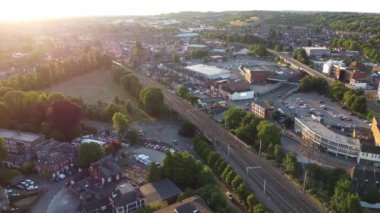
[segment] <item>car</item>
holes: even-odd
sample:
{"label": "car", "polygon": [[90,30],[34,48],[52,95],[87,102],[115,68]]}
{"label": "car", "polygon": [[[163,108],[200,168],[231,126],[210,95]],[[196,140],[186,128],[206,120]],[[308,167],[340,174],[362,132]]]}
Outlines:
{"label": "car", "polygon": [[277,95],[277,97],[281,97],[281,95]]}
{"label": "car", "polygon": [[35,183],[35,182],[29,179],[26,179],[25,182],[29,184],[34,185]]}
{"label": "car", "polygon": [[228,191],[224,194],[226,194],[226,196],[229,200],[233,200],[232,194]]}

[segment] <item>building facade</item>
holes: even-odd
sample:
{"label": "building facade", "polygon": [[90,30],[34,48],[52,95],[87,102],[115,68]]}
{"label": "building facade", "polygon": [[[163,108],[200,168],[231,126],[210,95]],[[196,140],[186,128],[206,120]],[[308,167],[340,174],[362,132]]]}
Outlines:
{"label": "building facade", "polygon": [[273,118],[273,111],[274,111],[273,107],[266,102],[264,101],[255,101],[257,102],[252,102],[250,111],[255,115],[260,118],[262,118],[270,120]]}
{"label": "building facade", "polygon": [[322,124],[314,121],[310,118],[297,118],[296,116],[295,120],[294,129],[296,133],[301,135],[303,140],[306,142],[311,143],[314,148],[315,146],[321,150],[335,154],[336,156],[341,155],[345,156],[347,158],[357,158],[359,154],[360,150],[360,140],[353,138],[340,135],[334,132],[326,127]]}
{"label": "building facade", "polygon": [[16,131],[17,130],[0,129],[0,135],[4,140],[4,146],[8,153],[15,154],[23,154],[37,144],[43,142],[44,140],[44,136],[42,135],[33,133]]}
{"label": "building facade", "polygon": [[374,117],[372,122],[371,129],[374,139],[375,143],[375,146],[380,146],[380,124],[378,119]]}

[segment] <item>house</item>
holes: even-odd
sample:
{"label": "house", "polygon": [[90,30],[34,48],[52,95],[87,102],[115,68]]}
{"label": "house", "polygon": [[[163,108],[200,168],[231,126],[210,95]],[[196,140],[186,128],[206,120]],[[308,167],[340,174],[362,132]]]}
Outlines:
{"label": "house", "polygon": [[268,78],[273,78],[277,76],[278,74],[272,71],[268,70],[263,67],[248,68],[244,66],[240,66],[239,69],[241,74],[244,78],[249,84],[263,84],[267,83]]}
{"label": "house", "polygon": [[197,100],[198,104],[204,108],[218,108],[225,107],[226,105],[226,101],[221,97],[213,97],[209,98],[200,98]]}
{"label": "house", "polygon": [[228,80],[230,81],[225,81],[219,84],[219,91],[221,96],[225,99],[233,101],[240,100],[254,99],[254,91],[250,89],[250,87],[248,83],[238,80]]}
{"label": "house", "polygon": [[375,117],[374,117],[372,121],[371,128],[371,129],[375,143],[375,146],[380,146],[380,126],[379,119]]}
{"label": "house", "polygon": [[36,159],[35,164],[36,171],[40,173],[40,172],[45,171],[52,175],[53,180],[57,175],[63,172],[67,172],[71,167],[72,169],[74,165],[74,161],[76,157],[76,150],[75,146],[70,143],[65,142],[51,141],[46,142],[42,143],[33,148],[34,154],[34,158]]}
{"label": "house", "polygon": [[210,209],[202,198],[195,196],[193,196],[168,206],[155,212],[156,213],[211,213],[214,212]]}
{"label": "house", "polygon": [[380,79],[380,74],[378,73],[374,73],[372,74],[371,74],[369,79],[369,83],[376,88],[378,88],[380,84],[379,85]]}
{"label": "house", "polygon": [[4,140],[4,146],[8,153],[15,154],[23,154],[37,144],[42,142],[44,141],[44,137],[43,135],[27,132],[22,132],[14,130],[2,129],[0,129],[0,135]]}
{"label": "house", "polygon": [[273,114],[274,108],[265,101],[260,100],[258,101],[252,102],[251,107],[251,112],[255,115],[260,118],[262,118],[270,120],[273,118]]}
{"label": "house", "polygon": [[127,183],[117,185],[115,193],[114,191],[109,198],[110,203],[115,213],[127,213],[136,211],[139,208],[144,207],[144,201],[136,190],[131,184]]}
{"label": "house", "polygon": [[175,183],[168,179],[164,179],[150,183],[141,186],[139,190],[145,201],[146,206],[147,205],[153,202],[158,201],[166,201],[169,205],[175,203],[179,194],[182,192]]}
{"label": "house", "polygon": [[366,73],[361,71],[356,71],[354,70],[351,74],[350,80],[350,84],[353,88],[354,89],[366,89],[367,85]]}
{"label": "house", "polygon": [[24,162],[25,162],[27,158],[25,157],[28,157],[24,154],[17,155],[13,154],[7,154],[7,155],[2,161],[2,162],[5,167],[12,168],[20,168]]}
{"label": "house", "polygon": [[118,181],[125,176],[123,174],[123,169],[118,165],[112,155],[108,155],[97,161],[91,164],[89,168],[89,175],[97,181],[99,181],[103,184],[110,183]]}

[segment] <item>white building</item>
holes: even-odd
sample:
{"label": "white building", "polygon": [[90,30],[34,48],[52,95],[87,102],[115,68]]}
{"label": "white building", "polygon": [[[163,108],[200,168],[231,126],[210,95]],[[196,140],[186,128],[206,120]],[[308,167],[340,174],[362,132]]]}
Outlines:
{"label": "white building", "polygon": [[81,140],[81,144],[86,143],[96,143],[100,145],[101,146],[105,145],[107,143],[104,141],[96,140],[94,139],[86,138]]}
{"label": "white building", "polygon": [[209,79],[226,79],[230,78],[230,71],[220,68],[219,68],[215,66],[211,66],[202,64],[196,64],[198,65],[194,65],[185,67],[187,69],[200,75]]}
{"label": "white building", "polygon": [[185,51],[189,51],[194,50],[204,49],[208,47],[207,45],[201,44],[189,44],[185,46]]}
{"label": "white building", "polygon": [[329,53],[328,49],[325,47],[302,47],[305,49],[307,56],[312,56],[310,57],[317,56],[328,55]]}
{"label": "white building", "polygon": [[249,49],[245,48],[244,48],[242,49],[241,49],[238,51],[233,52],[233,55],[248,55],[249,53]]}
{"label": "white building", "polygon": [[249,84],[244,81],[238,80],[229,80],[229,81],[221,83],[219,86],[219,90],[224,99],[227,99],[233,101],[244,100],[253,99],[254,97],[254,91],[250,89],[250,88]]}
{"label": "white building", "polygon": [[298,118],[296,116],[294,127],[295,132],[301,134],[304,142],[310,143],[315,146],[322,150],[335,154],[336,156],[341,155],[346,157],[357,158],[360,152],[360,140],[356,138],[347,137],[334,132],[322,124],[318,122],[306,117]]}
{"label": "white building", "polygon": [[345,65],[343,61],[341,61],[329,60],[329,61],[323,64],[323,70],[322,72],[326,74],[330,74],[332,70],[337,68],[344,67],[345,67]]}

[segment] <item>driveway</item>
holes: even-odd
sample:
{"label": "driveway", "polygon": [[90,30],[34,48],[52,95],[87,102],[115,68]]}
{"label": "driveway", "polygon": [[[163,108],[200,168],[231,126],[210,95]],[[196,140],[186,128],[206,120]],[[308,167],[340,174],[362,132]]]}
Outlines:
{"label": "driveway", "polygon": [[[50,212],[48,213],[63,212],[75,212],[78,203],[78,199],[74,198],[70,193],[64,186],[66,181],[57,182],[53,182],[49,180],[42,179],[37,176],[30,178],[35,181],[45,192],[35,205],[34,204],[31,210],[31,213],[43,213]],[[65,201],[65,200],[69,202],[64,205]],[[75,211],[71,211],[73,207]]]}

